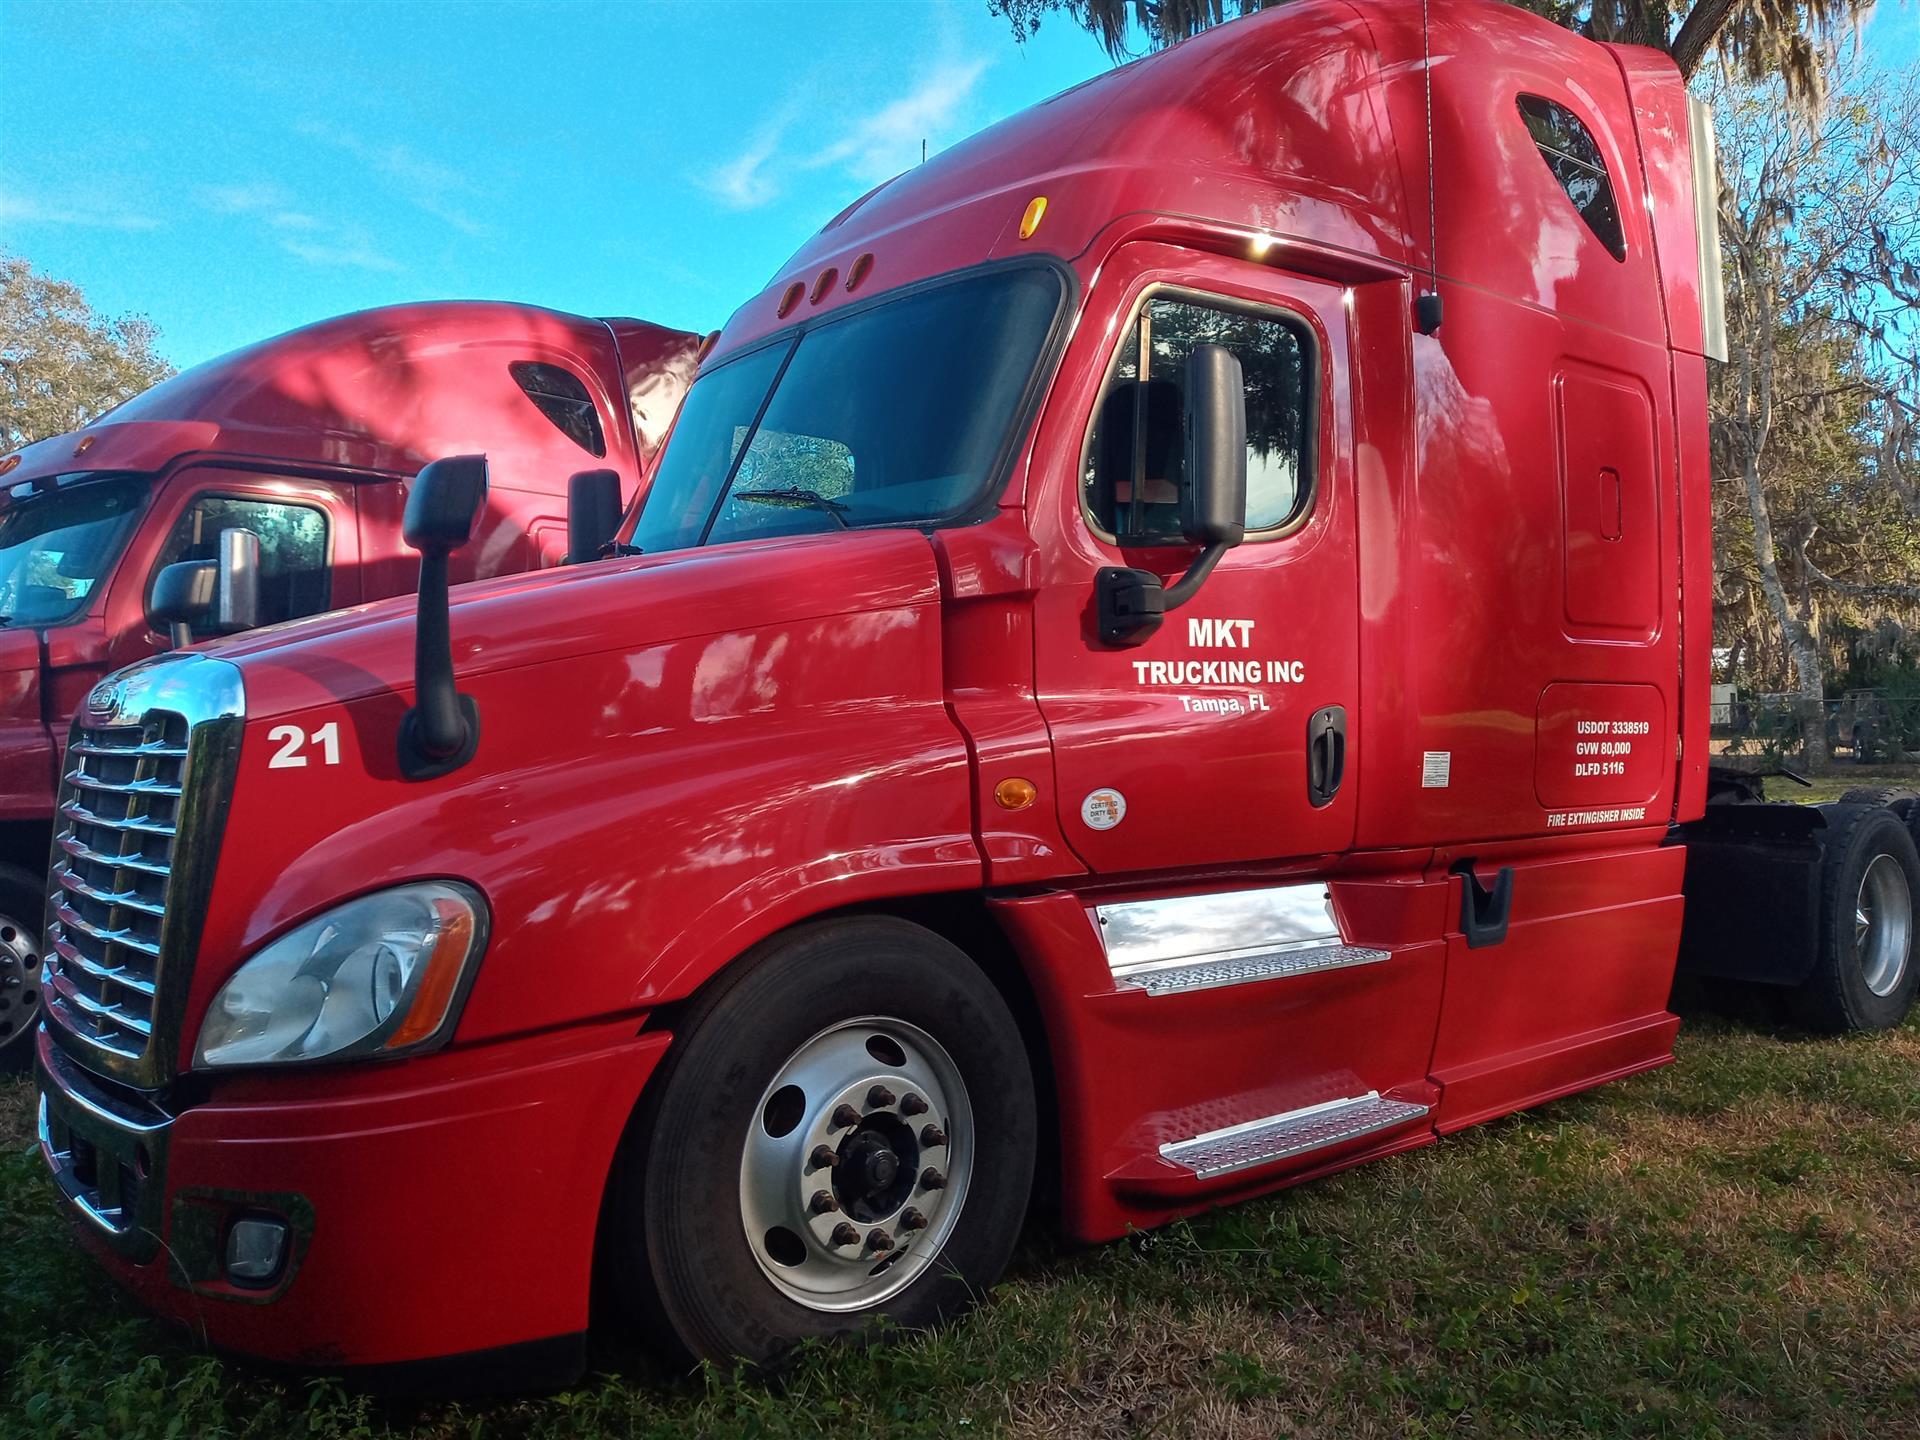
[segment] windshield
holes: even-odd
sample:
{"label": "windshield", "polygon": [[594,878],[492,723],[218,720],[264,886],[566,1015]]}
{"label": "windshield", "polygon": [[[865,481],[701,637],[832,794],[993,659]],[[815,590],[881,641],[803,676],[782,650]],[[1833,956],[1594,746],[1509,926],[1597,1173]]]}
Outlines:
{"label": "windshield", "polygon": [[633,540],[647,554],[740,539],[886,525],[924,525],[954,519],[972,510],[984,498],[1060,303],[1062,282],[1051,268],[1025,266],[976,274],[835,318],[705,373],[689,392],[636,527]]}
{"label": "windshield", "polygon": [[80,612],[110,570],[147,499],[147,486],[143,480],[131,478],[86,482],[52,491],[31,493],[0,508],[0,625],[39,626],[61,622]]}

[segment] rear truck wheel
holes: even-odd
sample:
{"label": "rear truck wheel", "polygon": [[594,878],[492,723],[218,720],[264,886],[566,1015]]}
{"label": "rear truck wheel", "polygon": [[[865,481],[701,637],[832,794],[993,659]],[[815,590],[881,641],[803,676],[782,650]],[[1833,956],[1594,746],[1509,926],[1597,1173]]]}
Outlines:
{"label": "rear truck wheel", "polygon": [[1837,810],[1838,822],[1828,837],[1821,884],[1820,949],[1812,970],[1792,996],[1794,1015],[1805,1027],[1828,1033],[1882,1030],[1898,1025],[1911,1009],[1920,980],[1913,953],[1916,897],[1920,897],[1920,854],[1904,822],[1890,809]]}
{"label": "rear truck wheel", "polygon": [[41,1009],[43,971],[40,918],[46,901],[40,881],[17,866],[0,864],[0,1073],[22,1073],[31,1066],[33,1039]]}
{"label": "rear truck wheel", "polygon": [[1850,788],[1839,798],[1839,803],[1878,806],[1892,809],[1904,818],[1908,815],[1915,797],[1915,791],[1904,787],[1892,785],[1864,785]]}
{"label": "rear truck wheel", "polygon": [[1032,1071],[1016,1022],[996,988],[963,951],[917,925],[886,916],[821,922],[790,932],[744,957],[693,1003],[616,1159],[604,1240],[621,1295],[682,1357],[721,1365],[772,1363],[803,1340],[860,1336],[876,1322],[921,1329],[964,1309],[999,1277],[1019,1237],[1033,1181],[1037,1126]]}

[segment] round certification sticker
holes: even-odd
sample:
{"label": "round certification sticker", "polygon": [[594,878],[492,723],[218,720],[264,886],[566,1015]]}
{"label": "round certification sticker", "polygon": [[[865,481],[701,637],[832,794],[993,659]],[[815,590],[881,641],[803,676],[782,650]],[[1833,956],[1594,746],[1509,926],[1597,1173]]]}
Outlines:
{"label": "round certification sticker", "polygon": [[1090,828],[1100,831],[1110,830],[1121,822],[1126,812],[1126,803],[1122,793],[1110,788],[1101,788],[1090,792],[1083,801],[1081,811],[1082,820]]}

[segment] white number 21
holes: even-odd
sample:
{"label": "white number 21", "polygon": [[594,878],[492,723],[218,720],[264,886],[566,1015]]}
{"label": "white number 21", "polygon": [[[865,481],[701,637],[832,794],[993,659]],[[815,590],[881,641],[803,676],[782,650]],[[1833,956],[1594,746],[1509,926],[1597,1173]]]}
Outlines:
{"label": "white number 21", "polygon": [[289,725],[276,726],[268,732],[268,741],[280,747],[270,759],[268,768],[285,768],[306,767],[309,762],[308,755],[300,753],[304,745],[317,746],[321,753],[321,764],[339,765],[339,734],[337,722],[329,722],[308,735],[297,726]]}

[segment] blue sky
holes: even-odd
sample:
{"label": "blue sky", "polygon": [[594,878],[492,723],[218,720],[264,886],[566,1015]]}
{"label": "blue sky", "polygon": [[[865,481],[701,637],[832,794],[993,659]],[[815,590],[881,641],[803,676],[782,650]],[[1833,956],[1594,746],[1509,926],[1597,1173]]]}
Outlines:
{"label": "blue sky", "polygon": [[[624,313],[699,330],[718,326],[826,219],[869,186],[983,126],[1107,67],[1098,43],[1060,17],[1022,47],[982,1],[656,0],[652,3],[319,3],[88,3],[84,0],[0,0],[0,246],[82,287],[101,310],[146,312],[161,329],[161,351],[182,367],[313,319],[387,301],[448,297],[509,298],[594,314]],[[1877,58],[1913,64],[1920,21],[1911,7],[1876,15],[1869,34]]]}
{"label": "blue sky", "polygon": [[183,366],[313,319],[387,301],[448,297],[510,298],[593,314],[626,313],[694,329],[715,328],[836,210],[878,181],[986,125],[1106,67],[1101,47],[1062,20],[1022,48],[984,3],[789,3],[495,4],[441,3],[111,4],[0,0],[0,246],[81,287],[100,310],[146,312],[160,328],[162,353]]}

